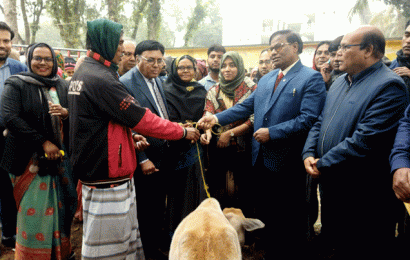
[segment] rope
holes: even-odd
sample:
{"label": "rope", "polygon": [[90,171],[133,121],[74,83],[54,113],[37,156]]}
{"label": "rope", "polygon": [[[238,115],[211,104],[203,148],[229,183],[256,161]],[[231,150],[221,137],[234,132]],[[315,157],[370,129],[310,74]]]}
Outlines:
{"label": "rope", "polygon": [[[200,154],[200,148],[199,150],[198,140],[196,143],[197,150],[200,166],[201,171],[202,179],[204,186],[204,188],[208,198],[211,198],[211,196],[208,190],[209,188],[209,187],[206,183],[204,173],[202,162]],[[190,124],[191,126],[195,126],[196,130],[198,127],[197,122],[186,121],[186,123]],[[223,133],[222,131],[214,132],[211,128],[211,132],[216,135],[220,135]],[[215,124],[220,127],[222,126],[219,124]]]}

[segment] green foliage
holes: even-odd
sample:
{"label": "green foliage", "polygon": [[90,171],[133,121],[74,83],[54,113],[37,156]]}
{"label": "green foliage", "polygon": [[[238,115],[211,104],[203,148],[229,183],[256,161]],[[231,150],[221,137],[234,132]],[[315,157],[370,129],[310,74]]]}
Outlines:
{"label": "green foliage", "polygon": [[60,35],[64,42],[64,47],[69,48],[81,48],[83,45],[81,39],[83,35],[81,34],[80,30],[82,26],[82,18],[85,12],[86,8],[86,4],[85,0],[56,0],[52,1],[47,1],[47,9],[60,31]]}
{"label": "green foliage", "polygon": [[384,0],[384,1],[386,4],[395,6],[400,12],[402,16],[404,16],[406,20],[409,20],[410,18],[410,1],[408,0]]}
{"label": "green foliage", "polygon": [[186,28],[186,32],[184,38],[185,43],[184,46],[187,47],[189,43],[189,42],[192,38],[194,33],[199,27],[203,20],[205,19],[206,15],[206,7],[203,5],[201,0],[196,0],[196,6],[193,11],[188,21],[188,24]]}
{"label": "green foliage", "polygon": [[[43,0],[35,0],[29,1],[31,0],[25,0],[25,6],[32,18],[32,22],[30,23],[31,39],[26,39],[26,43],[32,43],[36,41],[36,39],[37,33],[40,28],[39,24],[40,22],[40,18],[42,14],[45,7]],[[30,35],[26,35],[26,37],[28,36]]]}
{"label": "green foliage", "polygon": [[144,17],[148,3],[148,0],[133,0],[132,2],[133,10],[131,20],[132,24],[133,25],[129,27],[133,29],[130,30],[132,39],[135,39],[141,22]]}
{"label": "green foliage", "polygon": [[206,11],[206,16],[203,21],[199,26],[197,30],[193,34],[192,38],[190,41],[189,46],[196,47],[203,47],[207,48],[214,44],[222,44],[222,39],[223,29],[222,18],[220,14],[219,5],[215,4],[215,0],[211,0],[205,3]]}
{"label": "green foliage", "polygon": [[54,47],[63,47],[64,42],[63,41],[60,36],[58,28],[50,21],[46,22],[44,22],[40,23],[39,29],[37,33],[37,36],[38,42],[44,42]]}

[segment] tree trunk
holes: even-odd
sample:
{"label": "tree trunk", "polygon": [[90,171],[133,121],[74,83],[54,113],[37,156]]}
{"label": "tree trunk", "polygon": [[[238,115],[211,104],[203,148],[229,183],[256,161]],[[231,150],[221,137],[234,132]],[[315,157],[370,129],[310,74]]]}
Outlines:
{"label": "tree trunk", "polygon": [[147,36],[149,40],[157,40],[161,22],[161,17],[160,8],[161,10],[160,0],[150,0],[150,9],[148,13],[147,22],[147,27],[148,29]]}
{"label": "tree trunk", "polygon": [[108,19],[113,21],[116,22],[117,22],[116,15],[116,11],[115,2],[117,1],[113,0],[106,0],[107,7],[108,11]]}
{"label": "tree trunk", "polygon": [[138,0],[138,1],[136,4],[134,1],[134,10],[132,18],[133,18],[134,22],[134,27],[131,34],[131,38],[134,39],[136,38],[137,33],[139,26],[140,23],[143,18],[144,14],[144,10],[145,10],[148,3],[148,0]]}
{"label": "tree trunk", "polygon": [[29,44],[30,42],[30,28],[27,16],[25,5],[25,0],[20,0],[21,10],[24,23],[25,35],[24,45],[25,44]]}
{"label": "tree trunk", "polygon": [[31,42],[29,43],[34,43],[36,40],[36,34],[39,29],[40,29],[39,22],[40,24],[40,19],[42,12],[45,7],[44,2],[41,0],[37,0],[37,3],[33,10],[33,18],[32,22],[30,26],[31,32]]}
{"label": "tree trunk", "polygon": [[3,0],[5,14],[4,15],[5,21],[15,33],[15,35],[14,40],[13,38],[14,43],[22,43],[22,40],[20,35],[19,34],[18,30],[17,15],[16,0]]}

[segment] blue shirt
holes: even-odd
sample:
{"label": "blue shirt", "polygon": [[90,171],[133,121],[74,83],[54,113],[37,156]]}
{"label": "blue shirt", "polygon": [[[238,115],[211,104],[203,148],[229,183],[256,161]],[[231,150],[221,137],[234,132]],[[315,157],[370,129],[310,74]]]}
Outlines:
{"label": "blue shirt", "polygon": [[[5,82],[10,76],[21,72],[28,71],[28,70],[27,66],[20,62],[16,60],[10,59],[12,58],[7,58],[6,61],[3,66],[0,67],[0,99],[3,92]],[[3,126],[3,119],[1,113],[0,116],[0,126]]]}
{"label": "blue shirt", "polygon": [[211,76],[208,74],[207,76],[199,81],[198,82],[204,86],[207,91],[213,86],[217,83],[217,82],[213,80]]}
{"label": "blue shirt", "polygon": [[9,63],[9,59],[6,59],[6,61],[4,65],[0,67],[0,97],[4,89],[4,84],[7,78],[11,76],[11,73]]}

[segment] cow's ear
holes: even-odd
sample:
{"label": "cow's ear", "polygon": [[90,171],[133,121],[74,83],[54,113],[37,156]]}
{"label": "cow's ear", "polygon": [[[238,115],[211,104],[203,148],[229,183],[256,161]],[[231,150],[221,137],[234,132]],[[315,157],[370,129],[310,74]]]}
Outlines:
{"label": "cow's ear", "polygon": [[243,227],[244,227],[246,231],[252,231],[258,229],[264,228],[265,226],[265,224],[261,221],[258,219],[249,218],[245,218],[244,222],[243,223]]}

